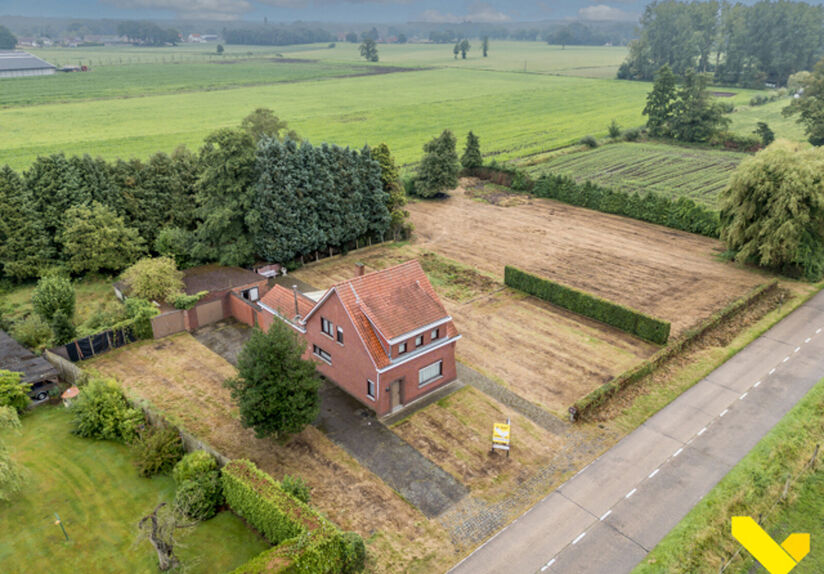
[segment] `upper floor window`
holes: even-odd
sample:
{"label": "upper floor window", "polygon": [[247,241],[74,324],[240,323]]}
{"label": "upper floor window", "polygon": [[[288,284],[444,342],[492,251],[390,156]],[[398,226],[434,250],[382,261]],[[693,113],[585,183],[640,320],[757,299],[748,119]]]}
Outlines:
{"label": "upper floor window", "polygon": [[431,331],[431,340],[437,340],[439,337],[439,329],[437,328]]}
{"label": "upper floor window", "polygon": [[404,341],[404,343],[400,343],[398,346],[398,353],[399,355],[405,353],[407,349],[407,345]]}
{"label": "upper floor window", "polygon": [[333,325],[331,321],[330,321],[325,318],[321,317],[321,331],[331,337],[334,337]]}
{"label": "upper floor window", "polygon": [[337,342],[342,345],[343,345],[344,341],[344,337],[343,330],[341,327],[337,327]]}
{"label": "upper floor window", "polygon": [[424,342],[424,336],[422,335],[418,335],[415,340],[415,346],[418,347],[422,346]]}

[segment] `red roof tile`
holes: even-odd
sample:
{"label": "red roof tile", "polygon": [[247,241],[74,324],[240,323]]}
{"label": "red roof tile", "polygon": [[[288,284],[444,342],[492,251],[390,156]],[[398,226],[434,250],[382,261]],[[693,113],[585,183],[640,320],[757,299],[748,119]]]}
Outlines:
{"label": "red roof tile", "polygon": [[[276,284],[261,298],[260,303],[274,310],[288,320],[292,320],[295,315],[295,304],[293,291],[280,285]],[[313,300],[298,292],[298,309],[301,317],[305,317],[312,309],[316,305]]]}

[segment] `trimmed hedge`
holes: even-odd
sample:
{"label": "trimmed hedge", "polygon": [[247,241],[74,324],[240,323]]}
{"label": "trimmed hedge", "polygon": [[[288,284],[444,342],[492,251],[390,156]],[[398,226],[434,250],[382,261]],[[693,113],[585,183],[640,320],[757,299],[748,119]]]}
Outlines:
{"label": "trimmed hedge", "polygon": [[342,571],[348,562],[348,551],[343,534],[337,527],[308,506],[284,491],[279,483],[248,460],[233,460],[222,468],[223,489],[226,501],[233,511],[245,519],[276,547],[266,551],[235,570],[233,574],[255,574],[265,572],[269,574],[334,574]]}
{"label": "trimmed hedge", "polygon": [[698,204],[689,198],[683,197],[672,199],[650,192],[643,195],[607,189],[591,182],[579,183],[569,176],[552,174],[548,174],[540,177],[531,190],[534,195],[607,213],[620,215],[680,230],[715,238],[720,237],[720,218],[718,212]]}
{"label": "trimmed hedge", "polygon": [[645,361],[592,391],[576,402],[570,410],[575,412],[575,419],[579,420],[589,415],[602,405],[612,396],[624,388],[632,385],[653,372],[669,360],[679,354],[690,344],[710,329],[741,310],[753,304],[756,300],[769,293],[778,287],[778,280],[776,279],[757,287],[744,296],[736,300],[704,321],[696,328],[686,332],[674,342],[659,351]]}
{"label": "trimmed hedge", "polygon": [[666,344],[670,333],[670,323],[646,315],[642,313],[560,284],[525,272],[510,266],[505,266],[505,285],[520,290],[574,312],[610,325],[651,342],[662,345]]}

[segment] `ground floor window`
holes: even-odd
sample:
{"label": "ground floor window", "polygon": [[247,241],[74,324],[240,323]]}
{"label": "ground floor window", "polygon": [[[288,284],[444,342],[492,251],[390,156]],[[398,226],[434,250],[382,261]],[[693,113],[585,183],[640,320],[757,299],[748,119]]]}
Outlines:
{"label": "ground floor window", "polygon": [[367,380],[367,396],[372,399],[374,400],[376,397],[375,383],[371,380]]}
{"label": "ground floor window", "polygon": [[440,378],[443,373],[443,364],[441,360],[435,363],[425,367],[419,370],[419,386],[424,386]]}
{"label": "ground floor window", "polygon": [[316,345],[313,345],[313,351],[314,355],[320,358],[326,362],[331,365],[332,358],[330,354],[326,351]]}

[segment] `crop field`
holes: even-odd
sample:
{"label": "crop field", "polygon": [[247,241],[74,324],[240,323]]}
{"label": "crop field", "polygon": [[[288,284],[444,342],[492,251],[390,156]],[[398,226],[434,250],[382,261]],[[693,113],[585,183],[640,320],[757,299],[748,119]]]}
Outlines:
{"label": "crop field", "polygon": [[310,142],[357,146],[387,142],[401,165],[419,161],[424,143],[447,127],[453,130],[461,141],[470,129],[479,135],[485,152],[506,159],[576,142],[583,133],[603,133],[613,117],[626,126],[642,124],[641,107],[647,88],[646,84],[605,80],[470,70],[441,69],[329,80],[318,80],[211,91],[0,109],[0,163],[23,169],[39,155],[60,152],[99,155],[105,158],[147,156],[157,151],[171,151],[181,143],[196,149],[206,135],[218,128],[235,126],[258,106],[270,107]]}
{"label": "crop field", "polygon": [[[175,485],[170,475],[139,478],[129,446],[118,443],[81,438],[71,434],[71,413],[61,406],[40,406],[22,417],[22,433],[4,432],[1,440],[11,448],[13,458],[28,472],[23,492],[8,503],[0,503],[0,562],[4,573],[43,572],[70,574],[81,572],[130,573],[157,571],[157,557],[148,540],[135,545],[138,521],[162,501],[171,502],[174,497]],[[234,514],[225,511],[192,529],[184,529],[179,535],[175,551],[181,559],[186,571],[194,574],[231,571],[270,546]],[[65,541],[60,529],[54,522],[54,512],[59,514],[71,540]]]}
{"label": "crop field", "polygon": [[676,336],[763,281],[763,275],[718,259],[724,247],[719,241],[637,221],[537,198],[508,208],[470,199],[462,186],[451,192],[451,197],[442,201],[413,203],[408,206],[420,245],[499,278],[503,277],[504,266],[508,264],[672,322],[672,335]]}
{"label": "crop field", "polygon": [[205,441],[229,458],[247,458],[279,480],[286,474],[303,477],[312,490],[312,504],[343,529],[357,531],[365,538],[369,552],[368,570],[378,573],[445,571],[454,554],[448,537],[436,523],[427,521],[425,517],[311,425],[284,443],[256,438],[253,431],[242,427],[228,390],[221,385],[225,379],[236,374],[234,367],[186,332],[159,340],[136,343],[85,362],[83,366],[118,380],[126,392],[149,403],[170,421]]}
{"label": "crop field", "polygon": [[669,145],[654,143],[617,143],[590,150],[558,156],[543,163],[538,163],[527,168],[530,174],[536,177],[544,173],[556,173],[568,175],[580,182],[591,181],[612,189],[643,194],[650,191],[669,197],[687,197],[711,207],[717,207],[720,192],[727,186],[731,174],[748,154]]}

